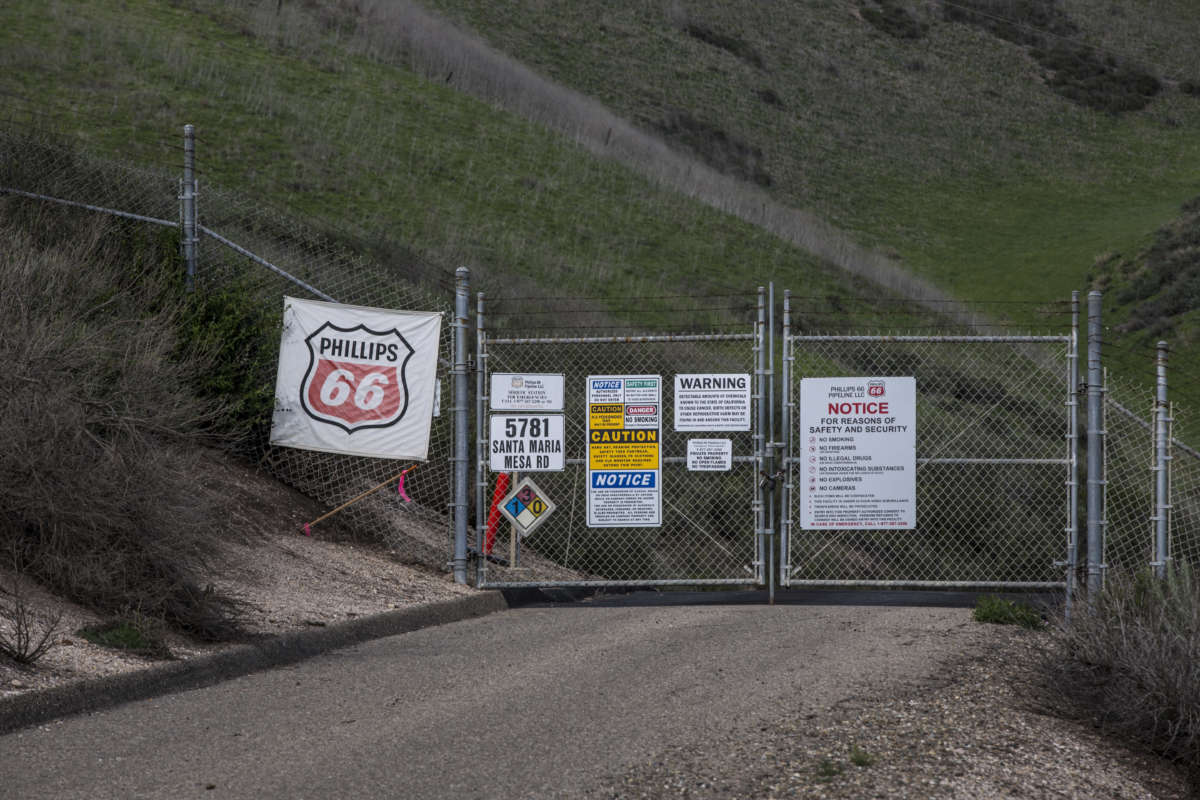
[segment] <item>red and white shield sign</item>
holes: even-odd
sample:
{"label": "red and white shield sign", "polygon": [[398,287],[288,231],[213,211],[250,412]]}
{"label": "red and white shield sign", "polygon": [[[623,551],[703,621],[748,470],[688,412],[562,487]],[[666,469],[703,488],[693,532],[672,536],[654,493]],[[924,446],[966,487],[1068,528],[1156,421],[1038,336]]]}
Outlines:
{"label": "red and white shield sign", "polygon": [[415,350],[397,330],[374,331],[361,324],[350,328],[339,327],[327,321],[305,339],[309,353],[309,363],[301,387],[301,404],[305,412],[315,420],[333,425],[351,434],[358,429],[390,427],[404,417],[410,400],[404,370]]}
{"label": "red and white shield sign", "polygon": [[871,397],[883,397],[885,394],[885,382],[881,381],[869,381],[868,384],[867,394]]}

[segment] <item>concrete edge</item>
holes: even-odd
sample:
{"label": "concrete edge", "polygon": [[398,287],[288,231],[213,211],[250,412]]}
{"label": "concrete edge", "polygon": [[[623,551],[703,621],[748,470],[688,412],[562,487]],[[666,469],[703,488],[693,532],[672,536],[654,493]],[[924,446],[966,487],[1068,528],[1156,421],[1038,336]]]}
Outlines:
{"label": "concrete edge", "polygon": [[510,608],[501,592],[485,591],[454,599],[390,611],[324,627],[293,631],[250,644],[239,645],[218,653],[93,679],[86,679],[46,690],[31,692],[0,700],[0,736],[62,717],[102,710],[133,701],[212,685],[255,672],[299,662],[317,655],[367,641],[482,616]]}

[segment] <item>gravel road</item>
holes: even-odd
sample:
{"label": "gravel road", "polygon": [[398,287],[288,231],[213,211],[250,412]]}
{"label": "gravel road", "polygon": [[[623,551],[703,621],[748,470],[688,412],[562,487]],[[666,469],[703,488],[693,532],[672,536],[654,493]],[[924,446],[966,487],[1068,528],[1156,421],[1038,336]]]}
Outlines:
{"label": "gravel road", "polygon": [[[949,686],[989,684],[964,672],[999,653],[995,628],[973,624],[966,608],[758,605],[627,606],[583,603],[560,607],[519,609],[369,643],[286,668],[0,737],[0,786],[12,797],[394,798],[896,796],[1088,796],[1035,791],[1010,795],[986,773],[972,774],[968,755],[941,771],[922,768],[939,762],[944,735],[927,743],[913,723],[945,703]],[[1154,797],[1136,775],[1108,797]],[[858,767],[848,761],[852,741],[876,761]],[[896,706],[924,713],[889,719]],[[1168,774],[1160,796],[1173,796]],[[1118,762],[1122,775],[1133,762]]]}

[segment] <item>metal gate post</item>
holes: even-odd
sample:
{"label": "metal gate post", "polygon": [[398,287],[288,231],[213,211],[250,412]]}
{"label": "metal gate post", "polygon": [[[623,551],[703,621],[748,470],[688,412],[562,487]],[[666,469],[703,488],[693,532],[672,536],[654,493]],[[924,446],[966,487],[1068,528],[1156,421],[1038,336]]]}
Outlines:
{"label": "metal gate post", "polygon": [[1102,586],[1104,521],[1102,511],[1105,487],[1103,448],[1104,432],[1101,425],[1104,385],[1101,358],[1102,333],[1101,320],[1101,292],[1093,291],[1088,293],[1088,365],[1087,384],[1088,406],[1087,457],[1087,587],[1089,605],[1093,604]]}
{"label": "metal gate post", "polygon": [[180,196],[181,208],[181,239],[186,271],[185,285],[188,292],[193,292],[195,283],[197,250],[197,223],[196,204],[197,186],[194,169],[195,147],[194,126],[188,123],[184,128],[184,170]]}
{"label": "metal gate post", "polygon": [[1071,618],[1072,606],[1077,589],[1079,518],[1079,469],[1078,460],[1079,412],[1079,291],[1073,291],[1071,302],[1071,341],[1068,356],[1068,435],[1068,450],[1069,472],[1067,484],[1068,499],[1068,524],[1067,529],[1068,547],[1066,569],[1065,615]]}
{"label": "metal gate post", "polygon": [[774,375],[774,283],[769,281],[768,290],[766,350],[767,356],[767,410],[768,422],[766,446],[767,472],[770,477],[767,481],[767,527],[766,534],[768,602],[773,605],[775,597],[775,554],[776,550],[775,529],[776,495],[775,489],[779,476],[776,470],[775,406]]}
{"label": "metal gate post", "polygon": [[468,406],[470,399],[468,384],[468,358],[467,329],[469,322],[469,268],[458,267],[455,276],[455,316],[453,325],[454,359],[454,539],[453,574],[456,583],[465,584],[467,580],[468,476],[469,446]]}
{"label": "metal gate post", "polygon": [[755,578],[758,585],[764,583],[765,552],[766,486],[766,472],[765,449],[767,429],[765,387],[765,330],[766,324],[765,287],[759,286],[757,298],[757,315],[755,345],[755,392],[758,405],[756,417],[756,430],[754,435],[756,471],[757,475],[754,505],[755,521]]}
{"label": "metal gate post", "polygon": [[487,503],[486,494],[489,473],[485,462],[487,447],[483,439],[486,421],[486,407],[490,389],[487,384],[486,366],[487,362],[484,316],[485,296],[481,291],[477,296],[476,327],[476,460],[475,466],[476,488],[476,522],[475,531],[476,563],[476,587],[480,586],[485,581],[487,564],[486,540],[487,516],[490,510]]}
{"label": "metal gate post", "polygon": [[1168,525],[1171,506],[1170,502],[1168,478],[1169,446],[1168,419],[1169,413],[1167,371],[1168,343],[1160,340],[1157,344],[1156,373],[1155,438],[1155,514],[1153,518],[1155,525],[1155,556],[1152,564],[1156,576],[1161,579],[1166,576],[1169,556],[1168,547]]}
{"label": "metal gate post", "polygon": [[785,290],[783,302],[782,337],[782,385],[780,395],[782,446],[782,455],[780,470],[782,480],[780,496],[780,533],[779,542],[780,584],[785,587],[790,584],[790,543],[792,523],[791,515],[792,471],[792,379],[791,370],[793,358],[790,343],[790,290]]}

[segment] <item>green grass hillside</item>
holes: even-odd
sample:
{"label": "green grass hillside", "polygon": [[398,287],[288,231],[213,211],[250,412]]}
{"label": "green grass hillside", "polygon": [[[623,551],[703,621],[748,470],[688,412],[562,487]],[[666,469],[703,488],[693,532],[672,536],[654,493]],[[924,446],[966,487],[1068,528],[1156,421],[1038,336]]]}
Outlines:
{"label": "green grass hillside", "polygon": [[[1147,6],[1096,0],[962,0],[922,3],[899,0],[831,0],[788,4],[528,2],[506,4],[429,0],[433,7],[533,69],[593,97],[685,153],[787,205],[814,211],[962,299],[1045,301],[1084,287],[1098,255],[1138,253],[1200,188],[1196,41],[1200,21],[1184,1],[1158,0]],[[110,0],[46,5],[19,0],[0,7],[0,98],[10,121],[47,123],[102,153],[158,164],[178,164],[177,130],[183,121],[199,128],[203,179],[345,231],[386,239],[445,266],[472,264],[508,294],[535,286],[599,297],[605,306],[678,291],[739,289],[768,280],[852,310],[879,292],[848,280],[781,240],[670,191],[534,123],[456,92],[453,70],[432,80],[413,71],[414,57],[395,42],[409,9],[397,3]],[[892,322],[870,307],[855,323],[868,327]],[[1022,305],[1009,312],[1022,325],[1044,324]]]}
{"label": "green grass hillside", "polygon": [[337,46],[328,29],[301,30],[293,38],[275,17],[275,3],[256,8],[143,0],[131,2],[102,1],[76,4],[6,3],[0,10],[0,103],[11,125],[50,127],[93,152],[148,166],[179,169],[182,123],[197,125],[201,187],[223,186],[292,216],[366,239],[382,238],[448,268],[467,263],[489,279],[489,288],[507,295],[578,294],[620,307],[637,298],[698,291],[751,292],[756,284],[773,278],[817,295],[854,296],[854,288],[810,256],[751,226],[680,196],[533,124],[414,74]]}
{"label": "green grass hillside", "polygon": [[[1096,254],[1134,248],[1200,190],[1200,98],[1184,90],[1200,79],[1200,17],[1189,2],[1144,3],[957,0],[953,3],[851,0],[787,3],[665,2],[661,3],[430,0],[428,4],[474,30],[493,45],[712,163],[758,183],[781,202],[809,209],[898,255],[904,264],[962,297],[1044,299],[1078,289]],[[1069,90],[1092,85],[1100,95],[1127,93],[1120,71],[1104,68],[1105,59],[1145,71],[1161,84],[1142,109],[1115,113],[1073,100]],[[1089,66],[1102,74],[1070,77],[1070,67]]]}

